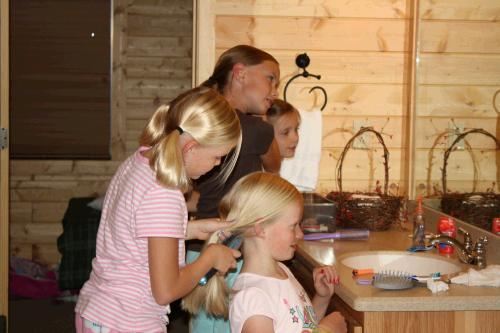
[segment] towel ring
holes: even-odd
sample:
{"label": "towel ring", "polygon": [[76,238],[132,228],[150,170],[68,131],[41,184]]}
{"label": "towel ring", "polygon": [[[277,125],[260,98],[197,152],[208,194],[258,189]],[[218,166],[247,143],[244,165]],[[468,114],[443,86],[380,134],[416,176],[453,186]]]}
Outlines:
{"label": "towel ring", "polygon": [[[297,74],[290,78],[285,85],[284,89],[283,98],[287,102],[287,98],[286,96],[288,87],[292,81],[301,76],[306,78],[311,76],[319,80],[321,79],[321,75],[317,75],[309,73],[306,68],[310,63],[310,59],[306,53],[302,53],[297,56],[295,60],[296,65],[303,70],[302,73]],[[316,89],[320,89],[323,93],[324,97],[324,102],[321,108],[322,111],[326,107],[327,103],[327,94],[325,89],[319,86],[315,86],[309,90],[309,93]]]}
{"label": "towel ring", "polygon": [[324,97],[324,101],[322,106],[321,106],[320,110],[323,111],[327,104],[328,97],[327,94],[326,90],[323,87],[319,86],[313,86],[309,91],[310,94],[313,90],[318,89],[322,91]]}

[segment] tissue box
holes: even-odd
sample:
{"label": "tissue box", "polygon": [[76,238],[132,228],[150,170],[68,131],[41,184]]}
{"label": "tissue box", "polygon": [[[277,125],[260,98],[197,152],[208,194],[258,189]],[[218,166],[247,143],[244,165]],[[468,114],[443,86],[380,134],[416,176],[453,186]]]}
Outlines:
{"label": "tissue box", "polygon": [[304,202],[304,208],[303,219],[301,225],[302,229],[305,233],[312,232],[334,232],[336,228],[335,224],[337,207],[335,203],[316,193],[312,192],[303,192],[302,194]]}

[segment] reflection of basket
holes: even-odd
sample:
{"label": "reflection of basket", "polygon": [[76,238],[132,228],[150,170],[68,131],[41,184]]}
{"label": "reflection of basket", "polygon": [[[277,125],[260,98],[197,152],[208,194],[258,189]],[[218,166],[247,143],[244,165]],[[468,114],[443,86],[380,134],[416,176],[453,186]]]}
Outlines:
{"label": "reflection of basket", "polygon": [[493,192],[447,193],[447,185],[446,170],[449,156],[456,144],[469,134],[476,133],[486,135],[494,140],[498,149],[500,146],[498,140],[490,133],[482,129],[473,129],[459,134],[444,154],[444,162],[442,172],[443,195],[441,201],[441,210],[445,213],[464,221],[490,231],[492,222],[495,217],[500,217],[500,195]]}
{"label": "reflection of basket", "polygon": [[[340,157],[337,172],[337,179],[339,192],[330,192],[327,197],[338,204],[337,225],[341,227],[360,228],[367,228],[374,231],[386,230],[398,218],[402,197],[391,196],[387,195],[388,183],[388,158],[389,154],[381,134],[370,127],[365,127],[358,131],[347,143]],[[345,156],[347,152],[352,146],[355,139],[367,132],[373,132],[384,148],[384,161],[385,175],[384,190],[382,194],[380,190],[376,193],[348,192],[342,192],[342,167]]]}

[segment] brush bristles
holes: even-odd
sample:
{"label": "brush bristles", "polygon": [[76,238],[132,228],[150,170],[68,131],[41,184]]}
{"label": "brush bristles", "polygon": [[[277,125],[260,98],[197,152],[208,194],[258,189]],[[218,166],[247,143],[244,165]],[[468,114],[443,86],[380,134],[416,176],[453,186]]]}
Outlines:
{"label": "brush bristles", "polygon": [[406,289],[410,288],[414,286],[414,282],[411,274],[405,272],[399,271],[394,271],[383,271],[374,275],[373,280],[373,285],[378,288],[395,290],[402,289]]}

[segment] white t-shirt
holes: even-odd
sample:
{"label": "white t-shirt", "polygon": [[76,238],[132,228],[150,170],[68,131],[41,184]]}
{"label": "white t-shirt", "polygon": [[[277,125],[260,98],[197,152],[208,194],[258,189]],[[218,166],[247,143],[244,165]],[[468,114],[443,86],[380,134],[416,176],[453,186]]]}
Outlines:
{"label": "white t-shirt", "polygon": [[279,263],[281,268],[287,273],[288,279],[280,279],[262,276],[250,273],[243,273],[238,276],[233,287],[234,294],[231,298],[229,315],[231,330],[232,333],[240,333],[246,320],[255,315],[262,315],[268,317],[273,320],[274,331],[277,333],[294,333],[309,332],[317,326],[317,321],[315,313],[310,300],[303,288],[290,271],[285,265]]}

